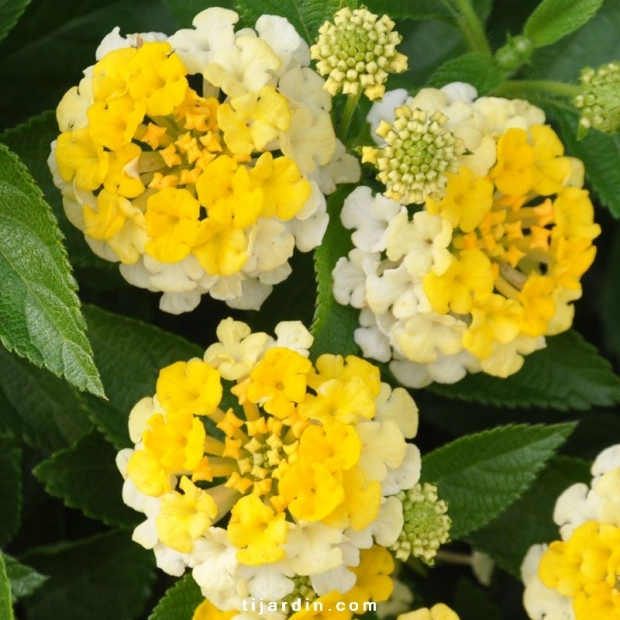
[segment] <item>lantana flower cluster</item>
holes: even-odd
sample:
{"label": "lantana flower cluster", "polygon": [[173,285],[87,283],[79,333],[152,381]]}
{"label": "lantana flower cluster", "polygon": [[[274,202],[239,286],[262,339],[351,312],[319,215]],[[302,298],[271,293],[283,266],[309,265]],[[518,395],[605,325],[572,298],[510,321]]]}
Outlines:
{"label": "lantana flower cluster", "polygon": [[[133,539],[154,552],[160,569],[177,576],[189,568],[208,601],[221,611],[244,610],[250,597],[269,602],[292,600],[351,601],[385,601],[391,593],[394,562],[388,546],[414,554],[421,533],[414,531],[406,545],[412,511],[420,510],[417,497],[407,501],[408,492],[415,489],[420,473],[420,454],[414,444],[406,442],[417,433],[418,409],[406,390],[382,384],[377,367],[356,356],[321,355],[313,365],[307,354],[313,338],[300,322],[281,322],[276,328],[276,339],[264,333],[252,333],[246,324],[226,318],[217,329],[219,341],[205,350],[204,358],[175,363],[161,370],[154,395],[138,402],[129,416],[129,432],[135,448],[120,451],[117,461],[124,478],[123,501],[147,517],[134,531]],[[270,617],[279,620],[285,617],[280,606]]]}
{"label": "lantana flower cluster", "polygon": [[258,309],[275,284],[285,279],[291,271],[288,261],[295,248],[308,252],[320,243],[328,221],[324,194],[334,191],[336,182],[355,182],[359,177],[359,164],[336,138],[330,118],[331,98],[319,76],[310,67],[310,49],[285,18],[266,15],[257,20],[256,29],[235,30],[238,14],[228,9],[210,8],[195,16],[193,29],[183,29],[169,37],[156,33],[121,37],[117,28],[106,37],[97,51],[95,65],[86,69],[80,84],[67,92],[56,110],[61,134],[53,144],[50,162],[69,220],[82,231],[93,252],[107,260],[119,263],[122,276],[136,286],[162,292],[161,309],[178,314],[195,308],[205,292],[237,308]]}
{"label": "lantana flower cluster", "polygon": [[521,568],[522,578],[525,585],[524,605],[529,617],[535,620],[547,619],[578,620],[617,620],[620,616],[620,591],[618,587],[618,576],[620,572],[620,445],[615,445],[602,451],[595,459],[591,469],[592,479],[590,486],[580,482],[567,488],[559,497],[556,503],[553,518],[559,529],[560,539],[549,544],[534,545],[527,553]]}
{"label": "lantana flower cluster", "polygon": [[354,335],[365,356],[387,362],[400,383],[419,388],[433,381],[454,383],[467,373],[481,371],[504,378],[520,370],[524,356],[545,346],[545,338],[570,328],[574,310],[572,302],[581,296],[580,279],[595,257],[592,241],[599,233],[588,192],[583,188],[584,172],[581,161],[564,155],[564,147],[540,110],[524,101],[481,96],[469,85],[457,83],[440,89],[424,89],[413,99],[404,91],[391,91],[368,115],[379,144],[364,149],[364,159],[377,167],[379,180],[387,186],[383,194],[374,195],[369,187],[360,186],[349,195],[342,211],[342,222],[352,233],[353,250],[338,262],[334,271],[334,296],[340,302],[360,309],[360,326]]}

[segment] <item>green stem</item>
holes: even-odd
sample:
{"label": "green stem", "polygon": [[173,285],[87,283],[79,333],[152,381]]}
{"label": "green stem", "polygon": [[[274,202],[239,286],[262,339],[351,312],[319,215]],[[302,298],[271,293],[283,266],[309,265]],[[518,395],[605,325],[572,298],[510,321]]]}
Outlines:
{"label": "green stem", "polygon": [[338,130],[338,136],[341,141],[346,144],[346,139],[352,119],[362,94],[361,87],[357,94],[351,94],[347,96],[347,100],[344,109],[340,122]]}
{"label": "green stem", "polygon": [[474,9],[469,0],[441,0],[444,5],[453,15],[456,21],[457,26],[461,31],[466,41],[469,48],[473,51],[481,52],[488,55],[492,54],[490,46],[482,25]]}
{"label": "green stem", "polygon": [[509,96],[535,94],[545,94],[549,95],[574,98],[582,92],[582,88],[580,85],[548,80],[508,80],[494,90],[493,95]]}

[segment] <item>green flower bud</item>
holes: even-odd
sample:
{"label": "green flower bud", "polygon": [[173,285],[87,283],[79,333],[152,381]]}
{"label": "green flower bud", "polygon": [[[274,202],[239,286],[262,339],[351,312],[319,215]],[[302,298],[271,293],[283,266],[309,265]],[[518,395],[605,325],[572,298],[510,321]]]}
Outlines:
{"label": "green flower bud", "polygon": [[357,95],[361,86],[370,100],[380,99],[385,91],[384,83],[390,73],[403,72],[407,67],[407,57],[395,51],[402,38],[393,28],[395,24],[387,15],[379,17],[365,9],[355,9],[343,8],[334,15],[334,23],[326,22],[320,27],[317,43],[310,48],[311,56],[317,63],[317,69],[320,74],[327,77],[325,87],[333,96],[341,91],[345,94]]}
{"label": "green flower bud", "polygon": [[451,520],[447,515],[447,505],[445,501],[439,499],[437,493],[437,487],[430,483],[418,484],[410,490],[402,491],[396,496],[402,501],[403,509],[404,525],[397,541],[391,547],[398,559],[405,561],[411,556],[417,557],[429,565],[433,565],[435,556],[440,546],[449,541],[449,532],[451,525]]}
{"label": "green flower bud", "polygon": [[614,62],[601,66],[596,69],[588,68],[583,69],[580,78],[583,92],[575,98],[574,105],[581,110],[579,137],[583,137],[589,129],[593,127],[604,133],[611,134],[617,132],[620,128],[620,62]]}
{"label": "green flower bud", "polygon": [[458,172],[457,159],[465,150],[463,143],[444,127],[448,117],[437,111],[430,115],[425,111],[405,105],[395,110],[396,117],[393,125],[383,121],[375,132],[385,140],[386,145],[380,148],[366,147],[362,148],[363,162],[373,163],[379,171],[377,177],[386,187],[385,196],[405,204],[422,203],[429,194],[444,189],[446,182],[445,172]]}

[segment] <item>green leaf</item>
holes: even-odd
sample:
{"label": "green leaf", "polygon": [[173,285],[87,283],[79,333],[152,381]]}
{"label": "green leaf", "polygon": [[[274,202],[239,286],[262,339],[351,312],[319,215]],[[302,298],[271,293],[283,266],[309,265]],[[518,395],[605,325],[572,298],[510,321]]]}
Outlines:
{"label": "green leaf", "polygon": [[314,251],[315,268],[317,287],[317,299],[314,320],[311,330],[315,338],[311,353],[314,358],[325,353],[337,353],[341,355],[357,354],[359,350],[354,340],[354,330],[359,327],[358,310],[349,306],[342,306],[335,299],[332,292],[333,281],[331,274],[339,258],[346,256],[352,247],[351,234],[341,223],[340,214],[344,200],[351,190],[350,186],[342,186],[328,198],[327,209],[329,216],[329,224],[321,245]]}
{"label": "green leaf", "polygon": [[[164,0],[164,4],[170,11],[176,20],[177,24],[180,28],[190,28],[194,17],[200,12],[206,9],[208,5],[205,0]],[[235,4],[234,0],[218,0],[216,6],[235,10]]]}
{"label": "green leaf", "polygon": [[191,620],[195,611],[199,604],[203,602],[204,598],[199,587],[190,574],[183,577],[173,586],[166,593],[149,616],[147,620]]}
{"label": "green leaf", "polygon": [[138,321],[110,313],[95,307],[86,306],[84,310],[93,347],[95,359],[109,398],[108,402],[90,397],[86,398],[92,418],[109,441],[118,449],[132,446],[128,436],[127,424],[130,411],[141,398],[154,395],[156,382],[160,369],[172,363],[202,356],[203,350],[179,337]]}
{"label": "green leaf", "polygon": [[505,379],[497,378],[480,373],[470,375],[453,385],[431,385],[430,390],[444,396],[503,407],[527,407],[532,406],[565,410],[585,410],[595,406],[609,406],[620,402],[620,378],[614,372],[608,361],[599,356],[595,348],[584,340],[577,332],[571,330],[562,334],[547,338],[547,347],[526,357],[523,368],[517,373]]}
{"label": "green leaf", "polygon": [[7,430],[20,436],[28,444],[50,452],[67,446],[88,432],[91,427],[79,394],[72,386],[44,370],[40,369],[25,361],[10,354],[0,347],[0,384],[5,398],[0,397],[0,401],[6,400],[10,406],[7,417],[0,416],[0,424]]}
{"label": "green leaf", "polygon": [[238,0],[237,9],[247,26],[253,27],[257,19],[264,14],[280,15],[288,19],[305,41],[311,44],[317,39],[319,27],[327,20],[331,18],[341,8],[339,0],[290,0],[283,2],[276,0]]}
{"label": "green leaf", "polygon": [[521,564],[528,549],[532,545],[559,539],[559,529],[552,519],[555,503],[559,495],[570,486],[578,482],[590,483],[590,463],[574,458],[559,456],[552,459],[527,492],[511,506],[487,526],[475,532],[469,537],[469,541],[478,549],[488,554],[500,567],[519,578]]}
{"label": "green leaf", "polygon": [[435,483],[439,490],[439,496],[448,503],[448,513],[452,520],[451,538],[459,539],[489,523],[503,510],[520,497],[533,481],[546,462],[573,431],[575,424],[568,423],[553,425],[509,425],[463,437],[434,451],[422,459],[422,481]]}
{"label": "green leaf", "polygon": [[582,160],[585,166],[586,178],[592,185],[602,204],[607,207],[614,217],[620,218],[620,168],[618,164],[620,157],[620,135],[607,135],[595,130],[590,130],[582,140],[577,140],[578,120],[578,115],[567,110],[556,107],[552,113],[559,122],[562,130],[562,137],[569,154]]}
{"label": "green leaf", "polygon": [[597,14],[583,27],[550,46],[535,50],[531,63],[527,67],[526,79],[545,79],[570,82],[578,78],[581,69],[587,66],[597,67],[614,59],[618,58],[618,39],[617,34],[620,29],[620,3],[607,1],[603,5]]}
{"label": "green leaf", "polygon": [[451,19],[452,14],[446,3],[435,0],[409,0],[405,2],[401,0],[369,0],[362,3],[372,12],[380,15],[386,14],[393,18],[410,19],[414,20],[425,19]]}
{"label": "green leaf", "polygon": [[3,241],[0,250],[0,277],[3,283],[3,294],[0,298],[0,339],[6,348],[64,378],[82,390],[87,390],[98,395],[103,395],[103,388],[92,358],[92,353],[85,331],[85,325],[70,268],[55,219],[24,165],[4,146],[0,144],[0,226]]}
{"label": "green leaf", "polygon": [[500,85],[503,79],[503,73],[494,58],[479,52],[470,52],[456,58],[448,60],[435,71],[427,83],[429,87],[439,88],[453,82],[460,81],[472,84],[477,90],[479,95],[484,95]]}
{"label": "green leaf", "polygon": [[137,513],[126,506],[122,499],[122,490],[123,480],[115,464],[117,450],[97,432],[91,432],[71,447],[54,453],[50,458],[40,463],[32,472],[44,485],[48,493],[62,499],[67,506],[81,510],[87,516],[100,520],[109,525],[136,526],[138,518]]}
{"label": "green leaf", "polygon": [[88,539],[35,550],[23,555],[24,559],[36,569],[50,577],[48,581],[23,603],[28,620],[81,620],[133,620],[140,616],[150,595],[150,588],[154,577],[153,554],[131,541],[130,534],[123,532],[113,531]]}
{"label": "green leaf", "polygon": [[65,239],[65,243],[72,267],[93,267],[113,273],[118,271],[117,265],[103,260],[95,255],[85,241],[83,233],[70,223],[65,214],[62,202],[60,190],[54,185],[47,161],[50,154],[52,141],[58,138],[59,131],[54,111],[48,111],[0,134],[0,142],[7,145],[13,152],[17,154],[26,166],[43,193],[55,216]]}
{"label": "green leaf", "polygon": [[524,33],[531,41],[535,47],[541,47],[549,45],[578,29],[589,21],[602,6],[604,0],[544,0],[529,17],[524,28]]}
{"label": "green leaf", "polygon": [[[453,0],[379,0],[370,0],[362,3],[371,11],[380,15],[387,14],[393,18],[397,18],[417,20],[424,19],[438,19],[455,21],[460,13],[457,2]],[[473,0],[472,5],[482,23],[488,18],[492,7],[492,0]]]}
{"label": "green leaf", "polygon": [[30,3],[30,0],[0,0],[0,40],[4,39],[11,30]]}
{"label": "green leaf", "polygon": [[0,547],[5,548],[19,528],[21,517],[22,495],[21,448],[8,439],[0,437],[0,516]]}
{"label": "green leaf", "polygon": [[14,618],[12,603],[12,599],[10,583],[7,574],[3,553],[0,551],[0,618],[8,620],[13,620]]}
{"label": "green leaf", "polygon": [[14,601],[21,598],[27,597],[46,582],[48,577],[39,573],[30,567],[21,563],[11,556],[4,554],[4,559],[7,573],[11,588],[11,593]]}

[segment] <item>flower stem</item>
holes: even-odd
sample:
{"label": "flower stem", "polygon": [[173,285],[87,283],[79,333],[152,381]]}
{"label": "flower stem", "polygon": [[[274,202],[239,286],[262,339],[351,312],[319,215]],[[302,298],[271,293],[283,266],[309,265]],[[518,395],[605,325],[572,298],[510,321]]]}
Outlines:
{"label": "flower stem", "polygon": [[471,50],[491,55],[491,49],[483,27],[470,1],[471,0],[441,0],[445,7],[451,12],[455,19],[458,27],[461,31],[468,45]]}
{"label": "flower stem", "polygon": [[582,89],[580,85],[554,81],[550,80],[508,80],[494,90],[494,95],[511,96],[522,94],[526,95],[531,94],[543,94],[573,98],[581,93]]}
{"label": "flower stem", "polygon": [[466,565],[472,565],[472,558],[471,554],[466,554],[443,550],[439,550],[436,556],[436,560],[442,562],[453,564]]}
{"label": "flower stem", "polygon": [[338,131],[338,136],[341,141],[346,144],[346,139],[352,119],[362,94],[361,88],[357,94],[349,94],[340,120]]}

